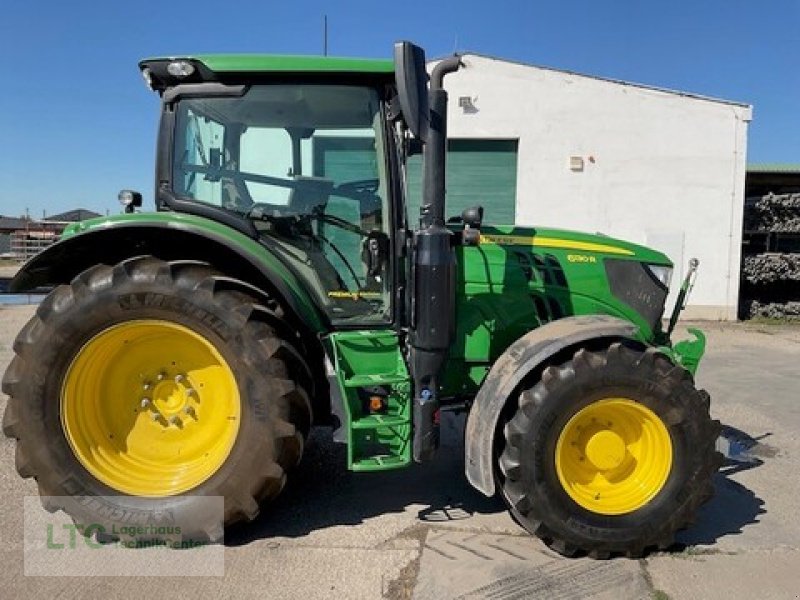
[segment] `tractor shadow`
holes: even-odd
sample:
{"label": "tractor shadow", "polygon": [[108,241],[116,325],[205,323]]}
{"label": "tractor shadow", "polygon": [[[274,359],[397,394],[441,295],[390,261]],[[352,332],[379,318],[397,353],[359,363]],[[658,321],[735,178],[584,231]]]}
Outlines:
{"label": "tractor shadow", "polygon": [[442,415],[442,446],[433,462],[394,471],[367,473],[353,473],[346,469],[346,446],[333,442],[330,428],[318,428],[313,430],[300,465],[290,473],[286,487],[278,498],[264,509],[256,520],[248,524],[237,525],[226,530],[225,545],[237,546],[273,536],[300,537],[320,529],[344,525],[359,525],[368,519],[389,513],[404,513],[413,505],[418,521],[428,523],[466,519],[475,514],[504,513],[506,509],[499,497],[487,498],[472,488],[464,476],[463,431],[465,416],[448,413]]}
{"label": "tractor shadow", "polygon": [[671,550],[681,552],[692,546],[703,546],[712,545],[725,536],[741,534],[744,527],[759,522],[759,516],[766,513],[765,502],[751,490],[730,478],[734,474],[762,466],[765,459],[774,458],[779,450],[761,441],[770,436],[770,432],[755,438],[742,431],[729,426],[723,426],[717,448],[724,454],[724,461],[719,471],[714,478],[715,495],[698,511],[696,524],[676,535],[676,543]]}
{"label": "tractor shadow", "polygon": [[[506,508],[500,497],[487,498],[472,488],[464,477],[463,446],[464,415],[443,415],[442,448],[433,462],[395,471],[372,473],[354,473],[346,470],[346,447],[333,442],[330,429],[317,429],[312,432],[302,463],[291,473],[286,487],[277,500],[265,508],[254,522],[234,526],[226,531],[225,545],[240,546],[271,537],[302,537],[314,531],[342,525],[359,525],[371,518],[390,513],[404,513],[412,506],[421,525],[466,519],[474,515],[505,513]],[[689,546],[712,545],[725,536],[740,534],[745,526],[758,522],[758,517],[766,512],[763,501],[746,487],[729,478],[735,473],[761,466],[764,458],[775,456],[775,449],[736,429],[723,427],[722,437],[730,444],[725,461],[714,479],[715,496],[699,510],[696,523],[679,534],[670,552],[682,552]]]}

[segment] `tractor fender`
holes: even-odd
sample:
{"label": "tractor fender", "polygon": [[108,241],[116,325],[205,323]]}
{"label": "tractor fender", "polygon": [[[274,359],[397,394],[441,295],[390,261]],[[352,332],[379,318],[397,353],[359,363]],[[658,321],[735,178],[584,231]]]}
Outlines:
{"label": "tractor fender", "polygon": [[93,219],[69,227],[60,241],[50,246],[27,262],[10,282],[9,291],[20,292],[42,287],[68,283],[77,275],[91,266],[100,263],[112,265],[131,257],[149,255],[165,260],[194,260],[206,262],[228,275],[269,293],[280,300],[292,314],[298,325],[308,333],[317,334],[325,330],[321,314],[297,278],[273,253],[253,239],[231,228],[205,218],[184,214],[160,212],[125,215]]}
{"label": "tractor fender", "polygon": [[471,485],[487,496],[492,496],[495,491],[494,464],[494,451],[495,435],[500,415],[508,399],[518,388],[523,379],[535,369],[563,350],[590,340],[605,338],[637,338],[638,327],[631,322],[605,314],[568,317],[552,322],[529,332],[510,345],[493,365],[476,396],[467,420],[465,436],[465,469],[467,478]]}

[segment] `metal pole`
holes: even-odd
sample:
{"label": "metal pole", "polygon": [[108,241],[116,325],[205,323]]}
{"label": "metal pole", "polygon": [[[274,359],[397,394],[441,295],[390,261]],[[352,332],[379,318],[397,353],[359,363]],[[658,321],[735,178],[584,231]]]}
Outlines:
{"label": "metal pole", "polygon": [[323,41],[323,55],[326,56],[328,55],[328,20],[327,15],[324,15]]}

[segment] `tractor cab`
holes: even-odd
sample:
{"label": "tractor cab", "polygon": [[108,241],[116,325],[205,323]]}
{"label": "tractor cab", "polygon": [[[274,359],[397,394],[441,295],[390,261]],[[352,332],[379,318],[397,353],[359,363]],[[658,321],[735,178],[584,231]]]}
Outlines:
{"label": "tractor cab", "polygon": [[[391,232],[402,227],[402,214],[392,208],[401,205],[397,179],[397,132],[386,117],[393,92],[391,61],[362,61],[352,67],[342,66],[339,59],[318,59],[312,64],[305,58],[248,57],[251,74],[227,71],[219,65],[236,64],[232,56],[143,62],[142,69],[153,88],[165,92],[158,163],[157,208],[216,218],[260,240],[304,280],[319,307],[334,325],[390,323],[391,319],[392,257],[389,251]],[[308,74],[285,77],[288,70]],[[226,77],[235,78],[236,84],[224,83]]]}

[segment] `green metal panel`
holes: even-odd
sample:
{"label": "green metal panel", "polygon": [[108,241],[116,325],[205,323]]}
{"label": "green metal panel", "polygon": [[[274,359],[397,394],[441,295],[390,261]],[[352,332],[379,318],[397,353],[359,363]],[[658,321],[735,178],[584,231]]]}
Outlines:
{"label": "green metal panel", "polygon": [[117,227],[157,225],[169,227],[202,235],[211,235],[224,239],[226,243],[234,247],[247,256],[256,264],[261,265],[282,280],[292,297],[293,303],[300,311],[300,317],[315,331],[322,332],[325,328],[315,307],[303,284],[268,250],[259,243],[226,225],[210,219],[184,213],[168,212],[149,212],[100,217],[69,225],[62,234],[62,240],[94,231]]}
{"label": "green metal panel", "polygon": [[[485,210],[485,222],[493,225],[504,224],[513,225],[515,221],[518,140],[450,139],[448,143],[446,213],[447,217],[458,216],[466,208],[481,204]],[[413,156],[408,162],[408,211],[409,221],[413,226],[417,222],[422,191],[421,156]]]}
{"label": "green metal panel", "polygon": [[705,352],[706,344],[706,335],[699,329],[690,327],[687,332],[693,337],[676,342],[671,346],[663,346],[659,348],[663,353],[670,357],[673,362],[682,366],[695,376],[700,362]]}

